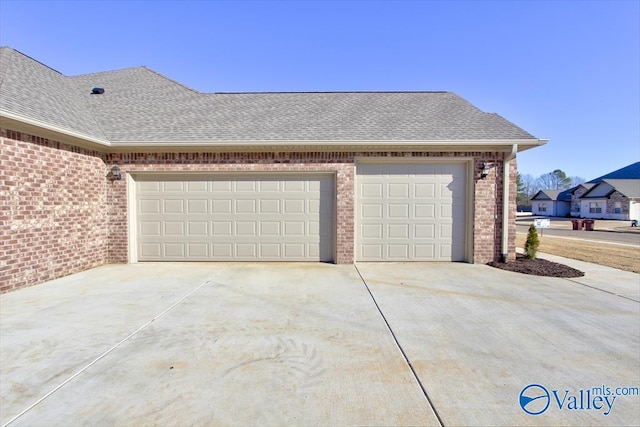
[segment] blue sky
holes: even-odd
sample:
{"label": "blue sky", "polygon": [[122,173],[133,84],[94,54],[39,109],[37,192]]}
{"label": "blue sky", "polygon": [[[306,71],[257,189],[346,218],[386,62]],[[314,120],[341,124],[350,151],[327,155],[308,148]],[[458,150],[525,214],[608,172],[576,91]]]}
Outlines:
{"label": "blue sky", "polygon": [[640,1],[451,1],[329,2],[300,1],[170,2],[26,1],[0,0],[0,44],[10,46],[69,76],[143,65],[202,92],[307,91],[453,91],[485,111],[500,114],[537,137],[551,140],[546,146],[519,154],[519,172],[536,176],[557,169],[588,180],[640,160]]}

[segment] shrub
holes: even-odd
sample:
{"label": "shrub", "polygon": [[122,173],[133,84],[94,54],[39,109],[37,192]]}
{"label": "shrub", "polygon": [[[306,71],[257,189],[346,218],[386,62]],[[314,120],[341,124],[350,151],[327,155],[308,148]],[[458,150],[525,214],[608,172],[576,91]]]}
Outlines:
{"label": "shrub", "polygon": [[528,231],[527,238],[525,244],[525,251],[527,258],[531,259],[535,259],[537,255],[539,244],[539,240],[537,231],[535,225],[531,224]]}

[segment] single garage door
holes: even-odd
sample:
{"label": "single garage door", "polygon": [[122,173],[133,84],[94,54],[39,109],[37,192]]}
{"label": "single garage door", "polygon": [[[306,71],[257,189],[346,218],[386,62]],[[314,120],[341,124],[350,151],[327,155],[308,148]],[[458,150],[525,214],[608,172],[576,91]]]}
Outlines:
{"label": "single garage door", "polygon": [[358,163],[357,168],[357,232],[356,259],[360,261],[465,261],[465,252],[467,183],[465,163],[438,164],[426,163]]}
{"label": "single garage door", "polygon": [[236,177],[222,176],[209,177],[173,178],[136,177],[137,250],[140,261],[333,261],[334,184],[331,176],[312,175],[300,176],[253,176]]}

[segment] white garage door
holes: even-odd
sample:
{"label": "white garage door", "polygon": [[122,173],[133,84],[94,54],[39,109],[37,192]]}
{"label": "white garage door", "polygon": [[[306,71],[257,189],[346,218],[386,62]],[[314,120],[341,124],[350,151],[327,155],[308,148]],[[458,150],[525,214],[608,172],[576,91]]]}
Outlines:
{"label": "white garage door", "polygon": [[333,261],[333,212],[334,188],[332,176],[266,176],[167,178],[137,177],[136,182],[137,248],[138,261]]}
{"label": "white garage door", "polygon": [[420,163],[358,163],[357,168],[357,232],[356,259],[361,261],[465,261],[466,205],[466,165],[462,163],[442,164]]}

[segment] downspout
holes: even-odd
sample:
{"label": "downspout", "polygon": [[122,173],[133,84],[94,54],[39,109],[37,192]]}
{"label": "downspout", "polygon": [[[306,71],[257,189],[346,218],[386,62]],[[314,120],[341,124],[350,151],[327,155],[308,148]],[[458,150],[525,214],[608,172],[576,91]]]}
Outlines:
{"label": "downspout", "polygon": [[502,221],[502,242],[501,246],[502,250],[502,262],[508,262],[508,239],[509,235],[508,231],[509,221],[509,190],[510,184],[509,180],[510,170],[510,166],[509,162],[516,157],[518,145],[517,144],[513,144],[510,152],[503,161],[503,195],[502,212],[503,216]]}

